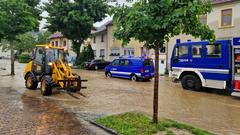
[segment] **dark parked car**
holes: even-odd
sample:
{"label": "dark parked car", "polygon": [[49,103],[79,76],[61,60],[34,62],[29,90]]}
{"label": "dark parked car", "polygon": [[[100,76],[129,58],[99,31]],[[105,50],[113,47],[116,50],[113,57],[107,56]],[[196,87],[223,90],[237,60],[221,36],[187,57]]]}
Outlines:
{"label": "dark parked car", "polygon": [[95,60],[90,61],[86,62],[85,63],[85,68],[90,70],[91,69],[95,69],[96,70],[100,69],[104,69],[106,66],[110,64],[110,62],[105,61],[101,59],[97,59]]}

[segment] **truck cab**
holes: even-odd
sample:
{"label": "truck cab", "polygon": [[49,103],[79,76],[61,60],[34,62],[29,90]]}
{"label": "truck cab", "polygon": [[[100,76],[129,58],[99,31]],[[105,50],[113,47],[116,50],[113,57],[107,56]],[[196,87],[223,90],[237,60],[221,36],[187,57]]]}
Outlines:
{"label": "truck cab", "polygon": [[230,87],[232,78],[232,49],[231,40],[219,40],[212,44],[209,41],[193,42],[177,43],[174,47],[171,59],[171,63],[170,76],[175,80],[179,80],[181,83],[183,88],[186,89],[200,90],[203,87],[215,88],[220,89],[225,89]]}

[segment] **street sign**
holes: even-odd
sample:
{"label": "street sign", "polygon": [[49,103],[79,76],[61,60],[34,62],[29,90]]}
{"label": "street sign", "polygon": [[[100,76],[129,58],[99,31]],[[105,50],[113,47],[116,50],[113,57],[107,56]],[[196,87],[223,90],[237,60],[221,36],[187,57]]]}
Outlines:
{"label": "street sign", "polygon": [[237,38],[233,38],[233,45],[240,45],[240,37],[235,37]]}

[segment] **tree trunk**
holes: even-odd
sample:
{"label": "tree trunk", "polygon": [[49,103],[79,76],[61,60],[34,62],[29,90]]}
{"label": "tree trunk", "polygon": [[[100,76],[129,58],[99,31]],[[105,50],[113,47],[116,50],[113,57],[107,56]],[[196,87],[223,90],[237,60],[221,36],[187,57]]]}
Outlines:
{"label": "tree trunk", "polygon": [[14,68],[14,64],[15,56],[13,46],[13,42],[11,39],[10,43],[11,55],[11,74],[12,76],[15,75]]}
{"label": "tree trunk", "polygon": [[155,67],[154,82],[154,90],[153,105],[153,123],[158,123],[158,94],[159,78],[159,47],[158,47],[156,48],[155,49]]}

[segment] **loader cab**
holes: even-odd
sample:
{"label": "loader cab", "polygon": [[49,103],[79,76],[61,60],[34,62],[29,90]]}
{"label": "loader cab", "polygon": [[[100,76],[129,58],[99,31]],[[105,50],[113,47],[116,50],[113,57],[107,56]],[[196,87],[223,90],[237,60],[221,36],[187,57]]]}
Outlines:
{"label": "loader cab", "polygon": [[63,62],[67,62],[66,55],[66,54],[63,49],[50,47],[48,46],[35,46],[37,47],[33,49],[32,54],[32,64],[33,62],[32,70],[34,74],[38,75],[47,74],[51,74],[52,72],[51,66],[52,62],[57,62],[60,56],[63,60]]}

